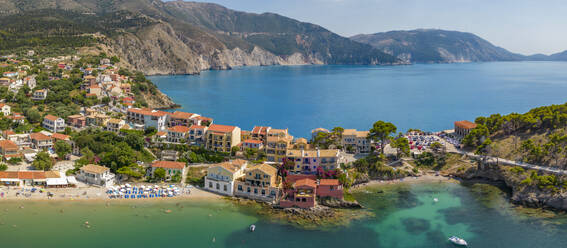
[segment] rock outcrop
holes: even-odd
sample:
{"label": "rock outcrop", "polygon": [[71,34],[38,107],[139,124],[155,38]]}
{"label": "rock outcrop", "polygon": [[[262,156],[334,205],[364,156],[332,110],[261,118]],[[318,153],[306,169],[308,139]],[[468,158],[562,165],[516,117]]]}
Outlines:
{"label": "rock outcrop", "polygon": [[454,174],[454,175],[463,179],[477,179],[479,178],[494,181],[503,181],[512,191],[511,201],[524,206],[536,208],[549,208],[559,210],[567,210],[567,192],[562,192],[553,188],[541,187],[534,184],[528,184],[522,183],[522,178],[515,173],[510,171],[510,167],[506,166],[491,164],[484,164],[467,170],[461,173]]}

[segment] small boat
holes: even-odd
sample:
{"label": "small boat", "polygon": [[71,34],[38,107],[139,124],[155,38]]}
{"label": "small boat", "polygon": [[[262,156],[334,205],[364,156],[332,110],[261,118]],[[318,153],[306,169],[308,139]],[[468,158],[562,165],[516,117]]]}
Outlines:
{"label": "small boat", "polygon": [[254,232],[256,227],[255,225],[250,225],[249,230],[250,228],[250,232]]}
{"label": "small boat", "polygon": [[438,202],[439,201],[438,198],[434,198],[433,200],[434,202]]}
{"label": "small boat", "polygon": [[451,243],[452,243],[456,245],[463,246],[468,246],[467,242],[463,239],[455,236],[453,236],[448,239]]}

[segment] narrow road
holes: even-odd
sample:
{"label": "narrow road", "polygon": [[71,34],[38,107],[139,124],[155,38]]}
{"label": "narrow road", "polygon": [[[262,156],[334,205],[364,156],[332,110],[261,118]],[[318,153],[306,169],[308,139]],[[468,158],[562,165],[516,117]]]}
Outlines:
{"label": "narrow road", "polygon": [[[514,161],[502,158],[498,158],[490,156],[487,156],[486,159],[491,162],[508,165],[515,166],[519,166],[526,169],[538,170],[561,175],[567,175],[567,170],[555,168],[541,166],[527,163]],[[464,151],[457,148],[450,143],[446,142],[445,144],[448,152],[450,152],[462,154],[472,158],[478,159],[482,159],[482,156],[469,152]]]}

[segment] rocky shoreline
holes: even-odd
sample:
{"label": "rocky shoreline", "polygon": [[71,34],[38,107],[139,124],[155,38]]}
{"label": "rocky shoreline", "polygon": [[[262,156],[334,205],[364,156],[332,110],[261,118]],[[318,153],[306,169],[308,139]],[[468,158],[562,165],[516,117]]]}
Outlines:
{"label": "rocky shoreline", "polygon": [[351,202],[336,200],[323,200],[321,204],[309,209],[295,208],[282,208],[276,205],[247,199],[234,198],[227,198],[237,206],[251,207],[258,214],[265,217],[271,221],[290,224],[305,229],[314,229],[329,228],[339,226],[348,226],[352,221],[372,217],[373,213],[365,209],[356,202]]}
{"label": "rocky shoreline", "polygon": [[563,211],[567,210],[567,192],[558,191],[550,187],[542,187],[535,185],[528,185],[515,173],[511,171],[512,166],[507,166],[491,164],[483,164],[458,173],[452,173],[453,176],[463,179],[466,182],[472,182],[480,180],[486,180],[489,182],[503,182],[505,186],[511,189],[512,194],[510,200],[515,204],[531,208],[541,208],[558,211]]}

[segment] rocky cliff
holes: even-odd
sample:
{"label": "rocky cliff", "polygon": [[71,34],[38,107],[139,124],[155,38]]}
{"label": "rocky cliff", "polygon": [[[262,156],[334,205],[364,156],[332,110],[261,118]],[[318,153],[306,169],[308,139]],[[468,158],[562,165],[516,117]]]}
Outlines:
{"label": "rocky cliff", "polygon": [[[515,203],[529,207],[540,208],[549,208],[559,210],[567,210],[567,192],[563,189],[563,185],[556,183],[563,180],[557,180],[554,185],[553,179],[550,185],[544,185],[525,179],[529,178],[532,171],[524,171],[520,169],[515,170],[512,167],[492,164],[486,164],[471,168],[467,170],[453,175],[465,179],[476,179],[480,178],[495,181],[503,181],[506,185],[512,189],[512,195],[511,200]],[[539,173],[538,177],[547,176],[551,175]],[[556,178],[554,175],[552,178]]]}
{"label": "rocky cliff", "polygon": [[133,69],[142,71],[147,75],[170,74],[196,74],[203,70],[218,69],[228,69],[238,66],[294,65],[311,64],[322,64],[323,62],[315,58],[307,57],[300,53],[295,53],[289,56],[278,56],[256,46],[249,52],[237,47],[230,49],[222,44],[216,44],[198,43],[179,34],[168,23],[160,23],[144,29],[134,34],[125,34],[105,41],[112,51],[119,56],[127,66]]}
{"label": "rocky cliff", "polygon": [[362,34],[351,37],[352,40],[370,45],[376,48],[407,62],[430,63],[478,62],[483,61],[511,61],[524,60],[527,58],[521,55],[512,53],[502,48],[495,46],[489,42],[473,34],[462,32],[431,29],[417,29],[419,30],[399,31],[394,31],[371,34]]}
{"label": "rocky cliff", "polygon": [[256,65],[344,64],[394,64],[400,62],[396,58],[366,44],[359,43],[338,35],[318,25],[302,22],[273,13],[255,14],[232,10],[216,4],[178,1],[138,0],[40,0],[35,4],[31,1],[9,0],[0,0],[0,40],[0,54],[16,50],[37,49],[38,44],[51,49],[48,50],[89,46],[96,47],[103,45],[109,48],[111,53],[119,56],[125,65],[133,69],[142,71],[149,75],[162,74],[193,74],[210,69],[229,69],[236,66]]}

